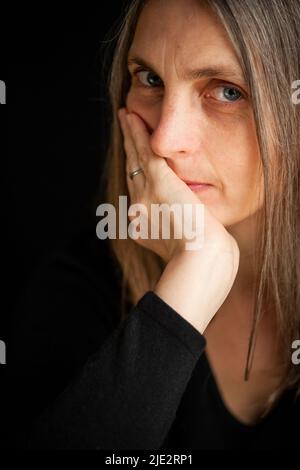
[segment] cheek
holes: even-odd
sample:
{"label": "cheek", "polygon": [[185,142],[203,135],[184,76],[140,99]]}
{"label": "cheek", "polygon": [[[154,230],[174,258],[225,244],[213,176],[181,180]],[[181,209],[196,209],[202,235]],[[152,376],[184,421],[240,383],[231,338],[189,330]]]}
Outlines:
{"label": "cheek", "polygon": [[126,97],[126,106],[129,112],[133,111],[135,109],[138,103],[137,104],[137,100],[133,93],[131,91],[131,89],[130,89]]}
{"label": "cheek", "polygon": [[160,105],[157,103],[150,102],[145,99],[142,99],[136,95],[136,93],[129,91],[126,98],[126,106],[129,112],[134,112],[141,117],[148,127],[149,131],[153,131],[158,124],[160,115]]}
{"label": "cheek", "polygon": [[235,126],[229,126],[218,130],[218,140],[210,154],[218,156],[214,163],[223,186],[223,196],[232,202],[238,207],[242,207],[249,208],[251,204],[260,204],[262,200],[258,200],[259,193],[263,188],[263,177],[260,156],[260,152],[254,126],[248,119],[239,123],[235,122]]}
{"label": "cheek", "polygon": [[128,93],[126,100],[126,105],[128,112],[134,112],[140,116],[140,117],[145,118],[147,111],[146,107],[141,104],[132,94]]}

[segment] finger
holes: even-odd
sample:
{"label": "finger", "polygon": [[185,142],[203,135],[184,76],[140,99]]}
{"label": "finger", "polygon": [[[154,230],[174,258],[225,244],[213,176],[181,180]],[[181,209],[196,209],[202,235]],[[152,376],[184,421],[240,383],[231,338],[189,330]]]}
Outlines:
{"label": "finger", "polygon": [[126,174],[127,184],[130,191],[135,191],[139,192],[143,190],[145,185],[145,177],[143,173],[136,175],[131,179],[129,173],[143,167],[139,160],[139,157],[136,148],[135,144],[132,137],[131,131],[126,118],[126,110],[123,108],[118,111],[118,114],[124,138],[124,147],[126,155]]}
{"label": "finger", "polygon": [[130,132],[128,124],[126,120],[126,108],[122,108],[118,110],[118,116],[123,135],[123,142],[125,153],[125,166],[126,180],[130,198],[131,202],[136,200],[135,188],[129,175],[129,174],[134,168],[138,168],[137,156],[135,148],[130,140]]}
{"label": "finger", "polygon": [[144,169],[145,179],[146,182],[151,182],[154,178],[156,181],[158,177],[164,173],[165,168],[167,165],[165,159],[155,154],[152,150],[150,144],[150,135],[148,130],[144,122],[138,115],[134,113],[129,113],[126,117],[130,126],[131,133],[140,162],[143,169]]}
{"label": "finger", "polygon": [[149,133],[144,123],[141,118],[140,119],[138,115],[131,113],[126,116],[134,143],[138,157],[146,173],[147,171],[147,166],[150,159],[154,155],[150,147],[149,138]]}
{"label": "finger", "polygon": [[138,167],[139,162],[137,153],[126,118],[126,110],[123,108],[118,111],[118,114],[123,134],[124,142],[124,147],[126,154],[126,165],[128,166],[127,170],[132,171]]}

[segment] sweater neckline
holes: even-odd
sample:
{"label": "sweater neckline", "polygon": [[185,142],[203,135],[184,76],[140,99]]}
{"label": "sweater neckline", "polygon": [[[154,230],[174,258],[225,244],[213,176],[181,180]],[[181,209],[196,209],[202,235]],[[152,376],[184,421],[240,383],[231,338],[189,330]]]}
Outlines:
{"label": "sweater neckline", "polygon": [[203,354],[207,369],[209,373],[208,380],[210,380],[213,392],[217,401],[219,409],[223,416],[233,424],[233,426],[237,427],[247,432],[251,432],[255,431],[259,429],[272,419],[281,409],[280,405],[282,402],[284,393],[282,394],[274,405],[268,413],[267,415],[266,415],[257,422],[253,424],[249,424],[245,423],[235,416],[228,408],[223,399],[220,391],[212,368],[205,350],[204,349]]}

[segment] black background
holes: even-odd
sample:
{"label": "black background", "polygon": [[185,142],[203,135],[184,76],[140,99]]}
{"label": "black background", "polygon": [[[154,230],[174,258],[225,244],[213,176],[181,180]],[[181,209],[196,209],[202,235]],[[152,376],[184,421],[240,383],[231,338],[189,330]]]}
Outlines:
{"label": "black background", "polygon": [[106,83],[112,53],[115,43],[113,38],[128,1],[74,3],[64,10],[61,4],[50,3],[18,4],[0,20],[9,26],[1,42],[0,79],[6,81],[6,106],[0,106],[1,144],[0,148],[2,169],[3,210],[2,215],[2,289],[0,331],[0,339],[7,343],[7,365],[0,365],[1,401],[1,444],[5,446],[7,435],[4,417],[9,398],[5,393],[9,363],[11,318],[20,294],[32,273],[44,257],[83,233],[96,230],[95,208],[102,199],[101,172],[106,149],[110,117]]}

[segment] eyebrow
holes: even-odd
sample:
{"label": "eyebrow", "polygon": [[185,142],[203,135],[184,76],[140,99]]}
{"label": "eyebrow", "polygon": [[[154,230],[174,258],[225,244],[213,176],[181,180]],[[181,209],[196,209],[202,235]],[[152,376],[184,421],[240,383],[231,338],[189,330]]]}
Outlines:
{"label": "eyebrow", "polygon": [[[223,64],[219,64],[212,67],[206,67],[195,69],[186,70],[183,75],[183,80],[188,81],[194,80],[198,80],[202,78],[206,78],[223,77],[232,78],[237,80],[245,86],[248,86],[244,75],[238,72],[235,68]],[[152,71],[159,76],[154,67],[149,63],[140,57],[138,56],[128,57],[128,66],[135,64],[143,67]]]}

